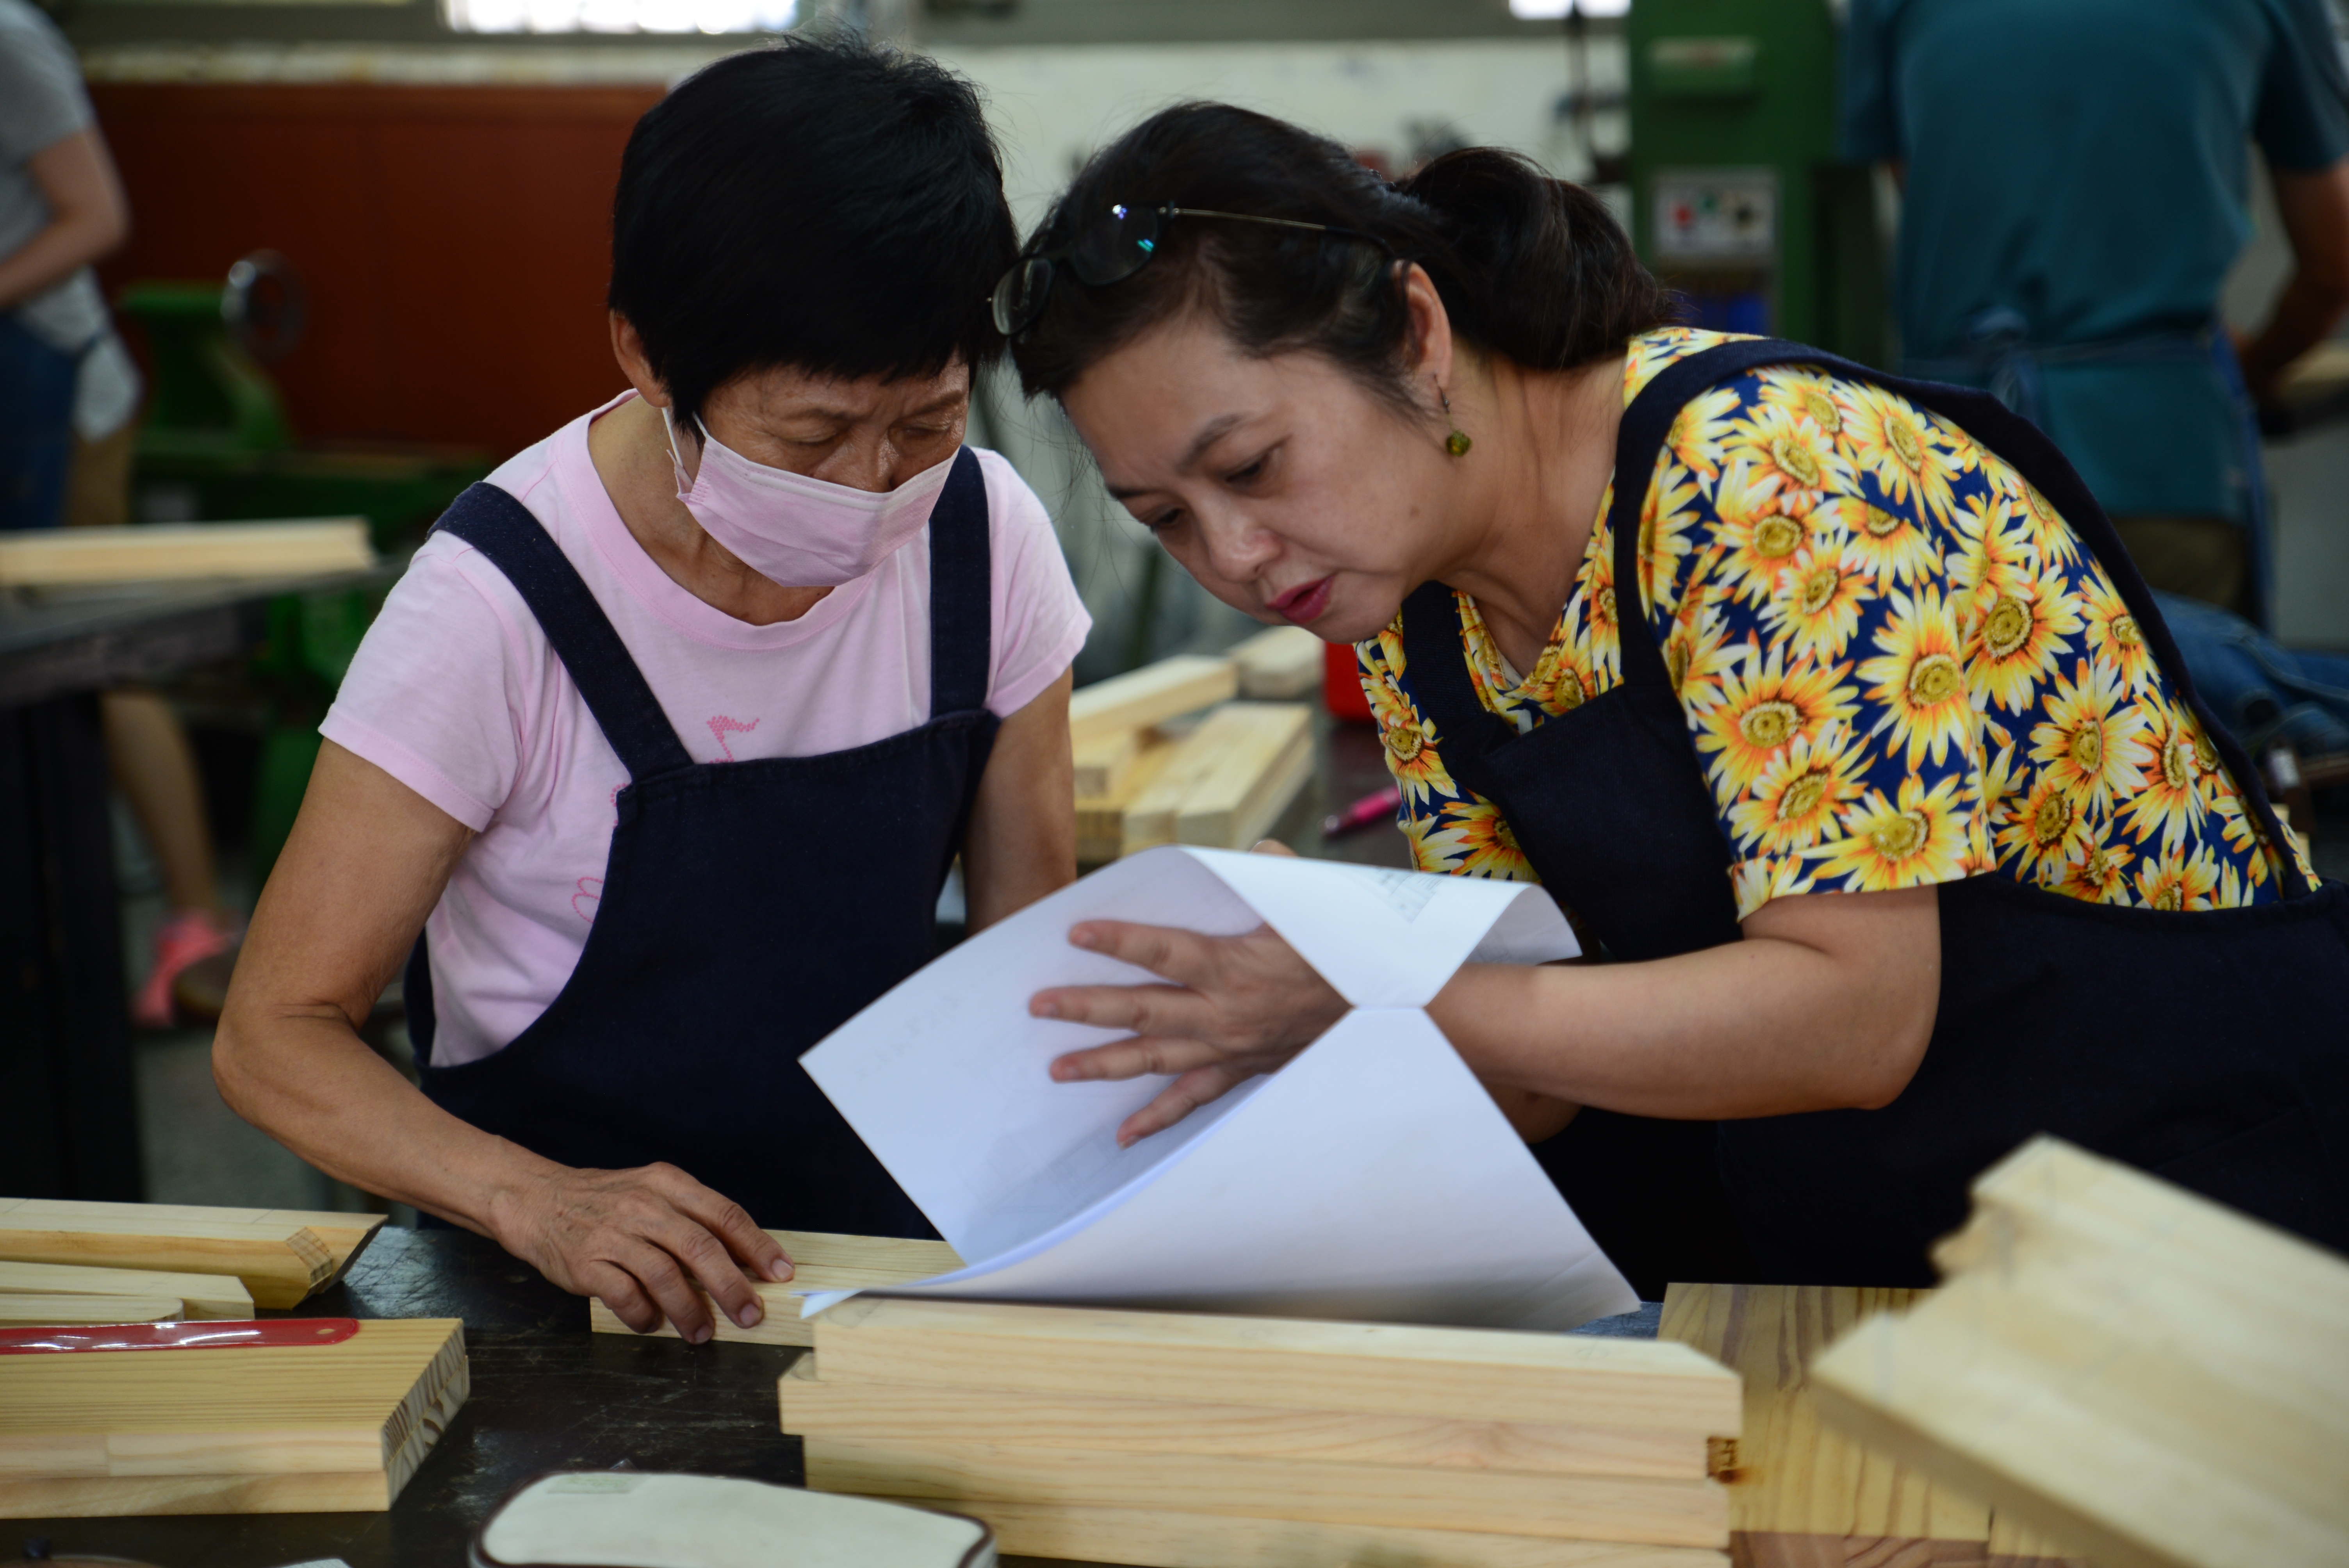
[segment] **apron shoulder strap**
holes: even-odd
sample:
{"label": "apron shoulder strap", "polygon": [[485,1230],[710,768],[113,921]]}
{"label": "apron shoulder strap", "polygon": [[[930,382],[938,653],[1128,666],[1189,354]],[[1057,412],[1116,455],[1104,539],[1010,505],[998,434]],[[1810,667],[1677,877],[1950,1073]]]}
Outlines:
{"label": "apron shoulder strap", "polygon": [[694,765],[626,646],[577,572],[533,514],[511,494],[483,480],[464,490],[434,526],[479,549],[505,575],[528,606],[605,737],[635,781]]}
{"label": "apron shoulder strap", "polygon": [[976,452],[967,447],[959,451],[930,520],[931,717],[984,708],[990,681],[992,585],[990,518],[984,474]]}

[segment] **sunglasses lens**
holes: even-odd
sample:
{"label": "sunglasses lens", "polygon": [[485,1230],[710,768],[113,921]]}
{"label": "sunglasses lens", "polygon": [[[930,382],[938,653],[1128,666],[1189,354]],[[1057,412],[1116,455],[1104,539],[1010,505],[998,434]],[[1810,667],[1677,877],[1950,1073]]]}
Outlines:
{"label": "sunglasses lens", "polygon": [[1053,263],[1043,257],[1028,257],[1003,274],[993,294],[992,307],[994,325],[1008,338],[1028,329],[1040,315],[1050,286]]}
{"label": "sunglasses lens", "polygon": [[1068,257],[1072,273],[1090,287],[1117,283],[1139,272],[1153,257],[1159,235],[1160,215],[1154,207],[1131,207],[1122,204],[1113,206],[1103,218],[1076,235]]}

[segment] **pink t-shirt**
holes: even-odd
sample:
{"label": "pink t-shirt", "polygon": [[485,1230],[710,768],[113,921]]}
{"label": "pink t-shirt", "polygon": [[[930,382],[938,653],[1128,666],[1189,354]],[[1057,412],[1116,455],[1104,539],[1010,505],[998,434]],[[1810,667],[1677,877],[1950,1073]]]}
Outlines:
{"label": "pink t-shirt", "polygon": [[[435,533],[419,552],[363,642],[320,730],[477,831],[426,926],[437,1014],[434,1063],[463,1063],[500,1050],[542,1014],[573,973],[595,914],[625,770],[520,595],[487,557],[452,536]],[[755,627],[705,603],[671,580],[627,531],[588,458],[587,427],[630,392],[513,458],[490,477],[536,515],[585,581],[697,762],[819,755],[865,745],[919,726],[929,717],[929,553],[926,530],[865,577],[833,590],[797,621]],[[1042,504],[1001,457],[979,451],[992,523],[992,660],[987,707],[1008,717],[1068,669],[1090,627]]]}

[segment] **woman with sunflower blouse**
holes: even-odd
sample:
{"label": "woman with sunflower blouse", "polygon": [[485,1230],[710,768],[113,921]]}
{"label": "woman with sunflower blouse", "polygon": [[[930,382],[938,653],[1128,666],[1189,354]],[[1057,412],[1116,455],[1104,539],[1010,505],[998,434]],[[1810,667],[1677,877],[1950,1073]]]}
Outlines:
{"label": "woman with sunflower blouse", "polygon": [[[1026,384],[1061,401],[1114,492],[1200,582],[1228,603],[1356,644],[1420,868],[1546,882],[1608,964],[1462,969],[1430,1010],[1527,1136],[1633,1282],[1739,1276],[1889,1284],[1929,1281],[1926,1246],[1963,1217],[1967,1181],[2032,1134],[2055,1132],[2338,1247],[2349,1243],[2349,1054],[2333,1006],[2349,988],[2349,892],[2318,884],[2240,753],[2198,707],[2150,597],[2088,491],[2036,430],[1980,393],[1888,380],[1803,346],[1682,330],[1601,205],[1508,153],[1472,149],[1387,186],[1325,139],[1245,110],[1195,104],[1154,116],[1081,170],[996,298]],[[1057,1064],[1064,1079],[1175,1075],[1121,1135],[1143,1137],[1303,1047],[1342,1010],[1339,998],[1268,930],[1236,939],[1092,922],[1071,940],[1143,965],[1168,984],[1042,992],[1035,1012],[1133,1032]],[[1707,1206],[1723,1197],[1748,1256],[1723,1242]]]}

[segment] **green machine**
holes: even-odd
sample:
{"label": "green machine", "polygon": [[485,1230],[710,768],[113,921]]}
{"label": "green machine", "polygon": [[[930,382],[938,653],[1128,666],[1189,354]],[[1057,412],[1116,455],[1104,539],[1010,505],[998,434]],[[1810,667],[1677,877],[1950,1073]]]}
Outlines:
{"label": "green machine", "polygon": [[1688,299],[1697,326],[1805,340],[1867,364],[1885,366],[1889,341],[1886,272],[1870,170],[1837,160],[1838,26],[1829,0],[1633,0],[1625,23],[1630,75],[1630,176],[1635,244],[1651,268]]}
{"label": "green machine", "polygon": [[[364,516],[378,551],[395,559],[413,547],[448,502],[494,466],[485,452],[380,443],[305,446],[295,442],[282,396],[263,362],[288,353],[300,334],[305,304],[298,278],[280,257],[263,252],[235,263],[225,284],[147,281],[125,289],[117,308],[145,337],[152,379],[134,458],[133,491],[140,516],[154,521],[247,521],[325,516]],[[320,743],[316,728],[382,601],[380,587],[277,597],[269,606],[265,640],[249,665],[243,684],[263,720],[249,841],[255,885],[266,875],[292,825]]]}

